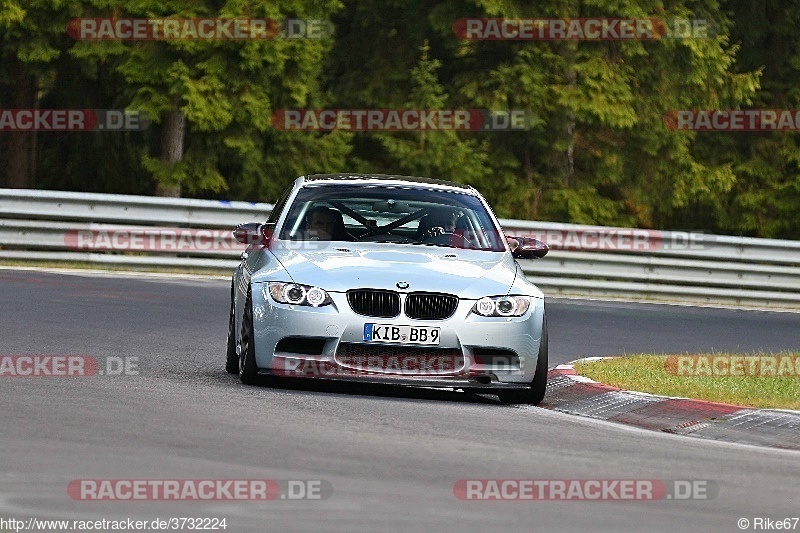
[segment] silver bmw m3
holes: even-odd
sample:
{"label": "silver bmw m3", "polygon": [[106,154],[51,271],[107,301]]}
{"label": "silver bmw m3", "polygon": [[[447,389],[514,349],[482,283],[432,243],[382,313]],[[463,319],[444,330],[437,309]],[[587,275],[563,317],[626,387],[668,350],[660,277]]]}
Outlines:
{"label": "silver bmw m3", "polygon": [[312,175],[298,178],[275,205],[267,221],[242,224],[233,231],[236,239],[249,245],[232,277],[226,369],[247,385],[285,378],[316,378],[456,389],[498,395],[503,402],[537,404],[544,398],[548,366],[547,335],[543,293],[525,278],[516,260],[544,257],[548,245],[534,239],[504,235],[487,201],[473,187],[439,180],[389,175]]}

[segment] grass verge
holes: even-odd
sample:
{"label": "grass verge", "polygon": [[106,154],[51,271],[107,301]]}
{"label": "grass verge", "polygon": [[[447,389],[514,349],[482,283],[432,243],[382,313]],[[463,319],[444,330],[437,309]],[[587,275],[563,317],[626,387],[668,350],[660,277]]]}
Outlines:
{"label": "grass verge", "polygon": [[666,396],[691,398],[751,407],[800,410],[800,352],[782,352],[777,354],[738,354],[722,353],[687,355],[663,355],[643,354],[575,364],[575,369],[577,373],[599,382],[625,390],[631,390]]}

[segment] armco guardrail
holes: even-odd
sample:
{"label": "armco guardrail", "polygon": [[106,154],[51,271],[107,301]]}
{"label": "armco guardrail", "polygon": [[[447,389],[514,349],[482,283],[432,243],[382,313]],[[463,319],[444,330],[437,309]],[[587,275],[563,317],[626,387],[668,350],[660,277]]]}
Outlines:
{"label": "armco guardrail", "polygon": [[[643,299],[800,310],[800,242],[678,232],[671,232],[513,220],[500,221],[508,235],[539,237],[554,248],[543,260],[521,261],[525,274],[549,295],[578,295],[587,297]],[[238,264],[238,256],[244,247],[231,239],[230,228],[241,222],[264,220],[272,208],[271,204],[10,189],[0,189],[0,259],[27,261],[72,261],[144,267],[182,267],[197,270],[230,270]],[[137,237],[137,247],[111,242],[119,232]],[[99,251],[102,238],[111,252]]]}
{"label": "armco guardrail", "polygon": [[765,239],[682,232],[672,232],[512,220],[503,220],[502,224],[507,233],[533,236],[552,244],[562,244],[542,260],[524,262],[523,271],[549,295],[580,295],[588,297],[644,299],[677,302],[800,310],[800,241]]}
{"label": "armco guardrail", "polygon": [[221,228],[229,226],[233,221],[265,218],[272,208],[272,204],[262,203],[233,202],[153,197],[144,196],[16,189],[0,189],[0,219],[65,220],[69,221],[156,225],[163,226]]}

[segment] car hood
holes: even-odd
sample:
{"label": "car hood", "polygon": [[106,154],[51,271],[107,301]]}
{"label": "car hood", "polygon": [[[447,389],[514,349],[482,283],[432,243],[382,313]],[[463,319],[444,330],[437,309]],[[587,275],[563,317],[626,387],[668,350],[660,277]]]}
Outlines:
{"label": "car hood", "polygon": [[[397,282],[408,282],[408,291],[441,292],[455,294],[464,299],[477,299],[482,297],[507,294],[514,284],[516,267],[509,252],[489,252],[441,247],[402,245],[335,243],[321,250],[293,250],[280,241],[270,250],[282,264],[293,282],[304,284],[315,285],[332,292],[342,292],[356,288],[369,288],[397,290]],[[267,281],[258,279],[255,275],[253,281]]]}

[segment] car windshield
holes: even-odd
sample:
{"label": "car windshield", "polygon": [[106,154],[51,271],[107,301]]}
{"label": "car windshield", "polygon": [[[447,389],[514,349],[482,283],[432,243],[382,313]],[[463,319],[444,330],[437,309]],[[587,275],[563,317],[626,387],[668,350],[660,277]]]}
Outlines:
{"label": "car windshield", "polygon": [[403,186],[371,185],[337,185],[308,185],[299,191],[285,219],[279,238],[285,240],[327,240],[361,242],[377,242],[462,248],[499,252],[505,250],[504,243],[490,215],[478,197],[463,193]]}

